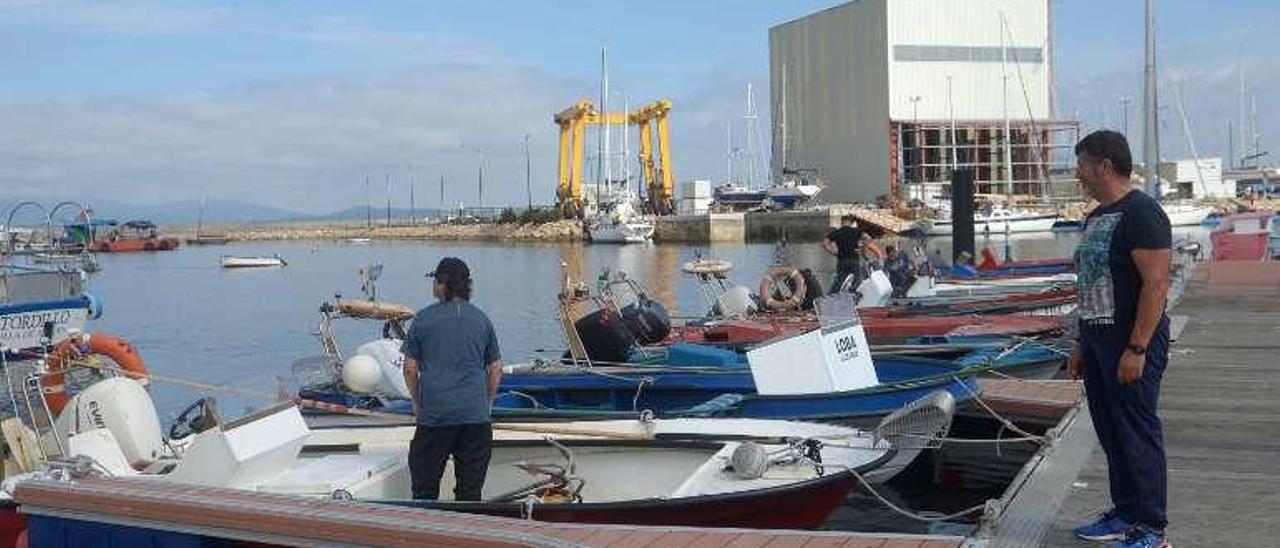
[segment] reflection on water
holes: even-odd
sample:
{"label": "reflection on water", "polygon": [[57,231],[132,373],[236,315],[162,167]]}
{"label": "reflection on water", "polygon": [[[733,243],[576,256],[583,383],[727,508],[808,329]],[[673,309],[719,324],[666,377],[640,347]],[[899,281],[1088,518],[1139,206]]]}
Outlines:
{"label": "reflection on water", "polygon": [[[558,289],[566,272],[575,279],[593,282],[603,268],[621,269],[642,283],[677,316],[702,315],[706,306],[694,280],[680,272],[680,265],[698,256],[728,259],[736,266],[730,277],[738,283],[753,287],[766,268],[778,258],[793,265],[812,267],[826,285],[835,273],[835,261],[816,242],[784,245],[752,244],[595,246],[580,244],[505,244],[461,242],[376,242],[367,246],[338,242],[277,242],[235,244],[223,247],[195,247],[154,254],[101,254],[102,271],[92,277],[88,287],[105,303],[105,315],[90,328],[118,334],[135,343],[154,373],[259,391],[261,399],[219,394],[225,415],[239,415],[245,407],[266,404],[276,396],[277,377],[288,377],[293,360],[321,352],[314,335],[320,302],[337,294],[359,296],[358,268],[378,262],[385,265],[378,291],[383,298],[420,307],[431,297],[425,274],[444,255],[460,256],[470,264],[475,280],[474,302],[489,313],[498,330],[505,359],[523,361],[539,349],[562,348],[557,324],[552,321]],[[1017,235],[1006,243],[1015,258],[1026,259],[1068,256],[1078,235]],[[290,265],[280,269],[223,270],[218,267],[218,254],[250,255],[279,253]],[[334,327],[347,350],[379,334],[379,326],[346,319]],[[164,415],[190,401],[197,394],[160,383],[155,392]],[[1004,236],[978,242],[979,247],[990,245],[1000,257],[1006,252]],[[950,246],[945,238],[927,241],[929,252]],[[1191,235],[1205,241],[1205,230],[1180,231],[1179,238]]]}

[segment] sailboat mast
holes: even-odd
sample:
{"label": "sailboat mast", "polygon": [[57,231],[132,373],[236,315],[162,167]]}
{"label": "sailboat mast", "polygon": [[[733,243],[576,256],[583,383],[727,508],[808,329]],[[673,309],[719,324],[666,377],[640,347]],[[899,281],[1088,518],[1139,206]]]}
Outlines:
{"label": "sailboat mast", "polygon": [[1155,44],[1155,0],[1145,0],[1145,38],[1144,89],[1144,191],[1150,195],[1158,198],[1161,192],[1158,174],[1159,153],[1157,87]]}
{"label": "sailboat mast", "polygon": [[780,104],[780,121],[779,125],[780,133],[780,147],[781,161],[777,171],[778,179],[781,180],[787,166],[788,144],[787,121],[787,67],[784,63],[782,71],[782,75]]}
{"label": "sailboat mast", "polygon": [[1012,164],[1011,127],[1008,110],[1008,81],[1009,77],[1007,68],[1008,62],[1007,44],[1003,29],[1004,17],[1003,11],[1000,15],[1002,28],[1000,33],[1001,37],[1001,57],[1002,91],[1003,133],[1004,177],[1006,184],[1006,196],[1013,196],[1013,168]]}
{"label": "sailboat mast", "polygon": [[602,122],[601,127],[601,137],[599,142],[598,161],[598,179],[596,185],[596,201],[598,206],[600,202],[601,184],[608,185],[610,166],[608,158],[610,148],[609,139],[608,108],[608,78],[607,45],[602,44],[601,51],[601,64],[600,117]]}

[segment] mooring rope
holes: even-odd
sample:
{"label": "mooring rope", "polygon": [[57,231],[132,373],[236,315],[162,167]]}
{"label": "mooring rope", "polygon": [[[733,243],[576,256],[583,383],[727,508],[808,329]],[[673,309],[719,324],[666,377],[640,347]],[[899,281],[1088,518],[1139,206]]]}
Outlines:
{"label": "mooring rope", "polygon": [[1011,421],[993,410],[977,393],[958,377],[951,377],[962,385],[972,398],[982,408],[1006,428],[1024,437],[1033,438],[1037,439],[1042,443],[1048,443],[1048,438],[1044,436],[1033,434],[1022,429],[1017,426]]}

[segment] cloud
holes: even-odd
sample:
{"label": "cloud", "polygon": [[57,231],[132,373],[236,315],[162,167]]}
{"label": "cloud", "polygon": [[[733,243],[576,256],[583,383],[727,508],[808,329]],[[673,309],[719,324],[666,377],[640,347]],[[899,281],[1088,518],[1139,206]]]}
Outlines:
{"label": "cloud", "polygon": [[[1251,24],[1231,32],[1204,33],[1191,38],[1180,36],[1173,42],[1158,49],[1160,100],[1160,129],[1162,158],[1191,158],[1192,152],[1178,107],[1179,94],[1196,151],[1201,157],[1226,156],[1228,151],[1228,127],[1230,123],[1237,157],[1252,146],[1252,98],[1256,97],[1259,149],[1271,151],[1270,164],[1280,163],[1280,111],[1269,90],[1280,88],[1280,59],[1263,53],[1280,49],[1280,38],[1260,30],[1270,25]],[[1132,145],[1136,153],[1141,150],[1142,102],[1141,58],[1130,63],[1132,69],[1091,72],[1083,65],[1073,67],[1069,73],[1060,74],[1058,88],[1060,116],[1080,116],[1086,131],[1103,127],[1121,129],[1125,123],[1120,97],[1130,97],[1129,124]],[[1241,144],[1240,95],[1240,75],[1242,65],[1245,78],[1245,143]]]}
{"label": "cloud", "polygon": [[[416,176],[418,205],[437,205],[439,175],[447,176],[446,202],[476,204],[478,164],[485,157],[485,205],[524,203],[523,134],[530,133],[535,201],[548,204],[554,194],[557,132],[550,115],[591,90],[590,84],[562,81],[534,69],[503,64],[454,63],[422,66],[407,74],[374,82],[316,80],[240,86],[234,89],[156,97],[78,98],[0,102],[0,177],[13,192],[59,193],[68,197],[109,196],[147,203],[204,197],[242,200],[314,212],[333,211],[363,200],[363,180],[369,177],[375,200],[382,201],[386,175],[391,175],[397,202],[407,202],[409,170]],[[677,102],[672,129],[677,176],[682,180],[722,173],[724,123],[741,111],[740,86],[711,83],[705,92]]]}

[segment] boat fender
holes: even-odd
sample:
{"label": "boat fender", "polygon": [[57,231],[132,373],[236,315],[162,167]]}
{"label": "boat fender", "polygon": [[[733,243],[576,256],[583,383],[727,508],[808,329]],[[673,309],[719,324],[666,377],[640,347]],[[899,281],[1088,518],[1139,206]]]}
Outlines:
{"label": "boat fender", "polygon": [[87,292],[83,294],[87,302],[88,317],[86,318],[92,320],[98,319],[102,316],[103,308],[102,301],[92,294]]}
{"label": "boat fender", "polygon": [[65,370],[75,361],[93,353],[111,358],[127,376],[145,386],[148,382],[146,366],[136,348],[122,338],[99,332],[95,332],[83,337],[72,337],[56,345],[46,360],[47,373],[40,380],[42,391],[49,408],[55,415],[60,413],[70,399],[66,392]]}
{"label": "boat fender", "polygon": [[734,450],[730,458],[730,468],[733,475],[744,480],[752,480],[761,478],[769,467],[769,455],[764,447],[754,442],[746,441],[739,444]]}
{"label": "boat fender", "polygon": [[[764,302],[766,308],[773,311],[794,310],[801,308],[807,294],[805,280],[800,271],[794,268],[785,266],[773,266],[768,269],[760,284],[760,295]],[[790,291],[790,295],[784,298],[776,289],[778,283],[786,283]]]}

